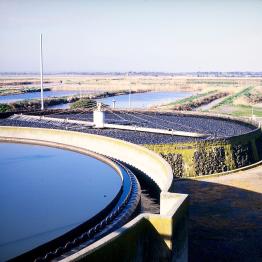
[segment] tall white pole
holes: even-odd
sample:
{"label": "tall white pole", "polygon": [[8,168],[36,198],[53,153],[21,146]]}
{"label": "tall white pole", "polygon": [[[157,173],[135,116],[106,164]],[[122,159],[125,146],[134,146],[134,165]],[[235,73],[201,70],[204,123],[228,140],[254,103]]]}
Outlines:
{"label": "tall white pole", "polygon": [[41,81],[41,110],[44,110],[44,106],[43,93],[43,59],[42,44],[42,34],[40,34],[40,65]]}
{"label": "tall white pole", "polygon": [[[131,87],[128,83],[129,89],[129,108],[131,108]],[[127,77],[127,81],[128,79],[128,73],[126,75]]]}

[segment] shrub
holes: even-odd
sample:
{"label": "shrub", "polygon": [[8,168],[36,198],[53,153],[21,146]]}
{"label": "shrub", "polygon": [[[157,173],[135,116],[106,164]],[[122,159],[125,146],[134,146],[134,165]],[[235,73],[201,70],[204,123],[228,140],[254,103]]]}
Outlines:
{"label": "shrub", "polygon": [[93,100],[88,98],[83,98],[73,103],[70,107],[72,109],[87,108],[92,108],[96,106],[96,101]]}
{"label": "shrub", "polygon": [[8,104],[0,104],[0,111],[1,113],[5,112],[9,112],[14,110],[14,107]]}

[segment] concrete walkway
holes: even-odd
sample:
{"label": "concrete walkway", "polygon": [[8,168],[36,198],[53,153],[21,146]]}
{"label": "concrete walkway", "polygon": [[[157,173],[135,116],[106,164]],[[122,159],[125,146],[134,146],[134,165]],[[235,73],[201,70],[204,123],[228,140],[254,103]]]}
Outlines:
{"label": "concrete walkway", "polygon": [[262,261],[262,166],[260,166],[249,170],[224,176],[210,178],[206,178],[199,180],[183,180],[176,182],[175,192],[187,193],[190,194],[190,205],[189,212],[190,216],[189,237],[189,261],[250,261],[254,262],[258,261]]}

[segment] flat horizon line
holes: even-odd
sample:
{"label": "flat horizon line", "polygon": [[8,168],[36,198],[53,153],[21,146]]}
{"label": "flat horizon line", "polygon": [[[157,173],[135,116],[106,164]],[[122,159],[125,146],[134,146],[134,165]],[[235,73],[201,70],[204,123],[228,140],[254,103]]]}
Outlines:
{"label": "flat horizon line", "polygon": [[[162,75],[199,75],[203,74],[212,75],[218,75],[216,76],[223,75],[258,75],[262,76],[262,71],[252,71],[248,70],[244,71],[239,71],[235,70],[237,71],[182,71],[178,72],[178,71],[174,72],[166,71],[60,71],[44,72],[45,75],[128,75]],[[27,71],[23,72],[11,71],[1,71],[0,75],[37,75],[41,74],[37,71]]]}

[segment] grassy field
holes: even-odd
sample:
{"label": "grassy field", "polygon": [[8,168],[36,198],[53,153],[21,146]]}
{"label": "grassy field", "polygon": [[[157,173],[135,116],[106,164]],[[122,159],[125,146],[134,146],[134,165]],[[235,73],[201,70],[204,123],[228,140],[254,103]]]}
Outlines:
{"label": "grassy field", "polygon": [[248,87],[243,89],[227,97],[218,104],[211,109],[211,111],[224,114],[227,114],[240,117],[241,116],[245,117],[249,117],[253,114],[256,116],[261,117],[262,115],[262,103],[261,105],[262,97],[262,87],[260,86],[250,86]]}
{"label": "grassy field", "polygon": [[237,105],[239,106],[234,106],[228,107],[228,113],[230,113],[230,115],[236,116],[241,117],[239,116],[247,117],[251,117],[252,115],[252,114],[258,117],[262,117],[262,107],[255,107],[243,105]]}
{"label": "grassy field", "polygon": [[227,97],[215,107],[218,107],[226,105],[232,105],[236,99],[241,97],[244,96],[249,96],[250,94],[250,93],[254,87],[247,87],[240,91],[235,93],[236,94],[231,95]]}
{"label": "grassy field", "polygon": [[[226,92],[233,93],[237,92],[247,85],[254,86],[262,86],[262,78],[247,79],[243,78],[224,78],[190,77],[164,76],[145,76],[139,75],[125,76],[121,75],[117,76],[97,76],[91,75],[93,76],[56,75],[44,76],[44,86],[52,89],[53,90],[77,90],[108,91],[128,90],[130,89],[135,91],[139,90],[146,91],[179,91],[202,92],[208,92],[214,90],[218,90],[222,92]],[[22,90],[30,88],[40,88],[40,78],[36,76],[21,76],[3,77],[0,77],[0,93],[5,90],[5,93],[8,92],[8,88],[11,92],[19,92]]]}

